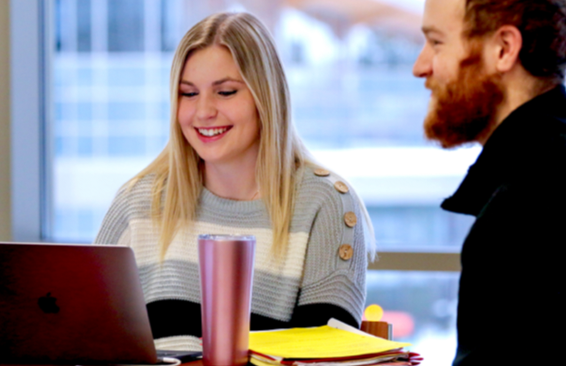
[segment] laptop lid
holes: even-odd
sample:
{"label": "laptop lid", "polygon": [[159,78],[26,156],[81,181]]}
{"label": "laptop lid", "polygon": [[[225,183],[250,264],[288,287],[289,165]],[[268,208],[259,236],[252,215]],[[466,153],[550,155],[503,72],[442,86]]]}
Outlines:
{"label": "laptop lid", "polygon": [[70,363],[74,364],[99,363],[157,363],[157,357],[137,268],[131,248],[115,246],[8,243],[0,243],[0,363]]}

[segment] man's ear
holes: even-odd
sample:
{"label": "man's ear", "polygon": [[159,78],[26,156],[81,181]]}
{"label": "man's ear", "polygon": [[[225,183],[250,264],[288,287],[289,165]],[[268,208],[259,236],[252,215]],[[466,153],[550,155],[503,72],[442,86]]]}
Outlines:
{"label": "man's ear", "polygon": [[494,62],[493,64],[498,72],[503,73],[510,71],[519,62],[519,54],[522,47],[522,36],[519,30],[514,26],[508,25],[504,25],[497,30],[493,35],[492,41],[493,48],[492,59]]}

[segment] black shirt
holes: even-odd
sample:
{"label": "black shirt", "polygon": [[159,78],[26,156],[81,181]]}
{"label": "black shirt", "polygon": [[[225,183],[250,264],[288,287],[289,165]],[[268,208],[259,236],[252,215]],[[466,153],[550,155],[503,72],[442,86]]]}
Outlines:
{"label": "black shirt", "polygon": [[457,328],[458,332],[458,347],[454,366],[477,365],[528,364],[547,360],[560,363],[561,356],[548,354],[552,351],[566,348],[566,316],[564,263],[566,259],[566,93],[562,85],[525,103],[510,114],[496,129],[486,143],[480,155],[455,193],[443,202],[442,208],[449,211],[477,216],[476,220],[464,242],[461,255],[462,269],[460,283]]}

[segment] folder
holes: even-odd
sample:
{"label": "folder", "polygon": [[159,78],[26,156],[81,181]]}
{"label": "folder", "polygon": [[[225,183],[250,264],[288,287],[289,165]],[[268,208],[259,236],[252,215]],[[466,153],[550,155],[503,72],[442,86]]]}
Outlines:
{"label": "folder", "polygon": [[[339,322],[344,325],[338,329],[328,325],[310,328],[297,328],[267,331],[251,332],[249,341],[250,355],[250,362],[258,366],[279,365],[308,366],[329,365],[357,366],[374,364],[385,365],[418,365],[422,359],[418,354],[403,350],[411,344],[391,341],[364,333],[356,329],[355,332],[349,330],[346,324]],[[337,324],[334,319],[333,324]]]}

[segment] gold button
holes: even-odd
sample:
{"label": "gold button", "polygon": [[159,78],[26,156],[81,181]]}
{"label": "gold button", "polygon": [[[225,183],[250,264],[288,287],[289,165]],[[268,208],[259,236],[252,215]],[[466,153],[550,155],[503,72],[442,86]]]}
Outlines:
{"label": "gold button", "polygon": [[344,219],[345,223],[348,227],[353,228],[357,223],[357,217],[354,212],[347,212],[346,214],[345,212]]}
{"label": "gold button", "polygon": [[348,186],[344,183],[340,181],[337,181],[334,185],[335,189],[341,193],[346,194],[349,190]]}
{"label": "gold button", "polygon": [[327,170],[320,168],[315,170],[314,169],[314,174],[317,176],[321,177],[325,177],[330,175],[330,172]]}
{"label": "gold button", "polygon": [[344,244],[340,246],[339,251],[339,255],[342,260],[349,260],[353,255],[353,248],[348,244]]}

